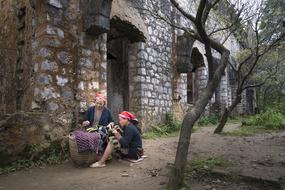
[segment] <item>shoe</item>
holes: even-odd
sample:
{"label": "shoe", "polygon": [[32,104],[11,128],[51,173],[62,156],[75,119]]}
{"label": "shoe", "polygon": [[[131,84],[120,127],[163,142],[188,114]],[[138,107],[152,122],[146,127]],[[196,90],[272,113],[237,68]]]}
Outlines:
{"label": "shoe", "polygon": [[96,162],[90,165],[91,168],[99,168],[106,167],[106,164],[101,164],[98,162]]}

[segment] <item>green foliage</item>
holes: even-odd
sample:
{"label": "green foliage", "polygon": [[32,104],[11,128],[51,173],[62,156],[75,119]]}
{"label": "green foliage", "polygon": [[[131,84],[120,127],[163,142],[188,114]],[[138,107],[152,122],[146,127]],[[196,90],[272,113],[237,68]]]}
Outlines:
{"label": "green foliage", "polygon": [[279,110],[267,109],[266,111],[260,114],[258,114],[254,116],[247,117],[243,119],[242,120],[242,126],[236,130],[230,132],[226,132],[222,133],[225,135],[234,136],[251,136],[262,133],[268,133],[280,130],[284,130],[285,128],[285,116],[278,111]]}
{"label": "green foliage", "polygon": [[218,114],[210,114],[212,115],[201,117],[197,122],[198,126],[204,126],[213,125],[217,125],[219,121],[220,117],[220,115]]}
{"label": "green foliage", "polygon": [[68,155],[68,148],[67,144],[63,146],[58,142],[54,142],[48,148],[44,149],[43,149],[38,145],[30,144],[32,145],[27,145],[21,154],[17,155],[14,159],[14,161],[9,163],[5,165],[1,165],[0,168],[0,174],[5,173],[7,173],[15,171],[22,169],[30,168],[35,166],[39,166],[47,164],[57,164],[61,163],[67,159]]}
{"label": "green foliage", "polygon": [[283,101],[279,102],[277,101],[273,101],[268,104],[265,109],[267,110],[270,109],[275,110],[280,113],[284,115],[285,115],[285,97],[283,97]]}
{"label": "green foliage", "polygon": [[267,129],[285,129],[285,116],[283,115],[278,111],[271,109],[267,109],[266,111],[260,114],[258,114],[247,119],[242,121],[242,124],[246,126],[261,126]]}
{"label": "green foliage", "polygon": [[164,124],[157,126],[153,126],[151,130],[151,131],[144,133],[143,136],[144,139],[152,139],[160,137],[175,136],[176,136],[179,131],[181,127],[181,122],[179,121],[178,120],[173,112],[168,112],[166,115],[166,120]]}
{"label": "green foliage", "polygon": [[241,127],[233,131],[227,132],[223,132],[223,135],[230,136],[238,137],[249,136],[253,136],[257,134],[268,133],[272,132],[275,130],[266,129],[265,127],[259,126],[241,126]]}

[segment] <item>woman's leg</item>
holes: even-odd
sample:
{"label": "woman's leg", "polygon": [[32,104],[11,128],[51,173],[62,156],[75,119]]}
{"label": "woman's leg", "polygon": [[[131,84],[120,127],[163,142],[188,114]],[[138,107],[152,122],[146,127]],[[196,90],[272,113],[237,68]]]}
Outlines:
{"label": "woman's leg", "polygon": [[111,142],[109,141],[107,146],[102,157],[101,158],[98,162],[100,163],[98,164],[105,164],[105,163],[108,158],[112,153],[113,149],[113,146]]}

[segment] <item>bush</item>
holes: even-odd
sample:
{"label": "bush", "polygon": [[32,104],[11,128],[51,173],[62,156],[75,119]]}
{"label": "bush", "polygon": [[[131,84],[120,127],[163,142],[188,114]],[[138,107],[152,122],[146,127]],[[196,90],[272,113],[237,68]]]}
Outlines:
{"label": "bush", "polygon": [[30,168],[35,166],[39,166],[47,164],[59,164],[68,159],[68,144],[66,144],[62,145],[61,142],[53,142],[48,148],[44,149],[38,145],[33,144],[27,145],[21,154],[14,156],[14,160],[13,162],[2,165],[0,165],[0,174],[5,173],[7,173],[27,168]]}
{"label": "bush", "polygon": [[247,126],[259,126],[263,127],[267,129],[285,129],[285,116],[278,111],[279,110],[267,109],[266,111],[262,113],[251,117],[242,121],[242,125]]}
{"label": "bush", "polygon": [[181,127],[181,122],[179,121],[178,120],[173,112],[169,112],[167,113],[166,114],[166,120],[164,124],[152,127],[152,130],[149,132],[143,134],[143,137],[147,139],[152,138],[154,138],[164,136],[169,136],[169,135],[179,131]]}
{"label": "bush", "polygon": [[218,114],[212,114],[208,116],[204,116],[199,119],[197,123],[199,126],[213,125],[217,125],[219,121],[220,117],[220,115]]}
{"label": "bush", "polygon": [[272,109],[279,112],[285,116],[285,98],[283,98],[283,102],[281,99],[281,102],[277,102],[275,101],[274,103],[274,101],[269,104],[266,106],[266,110],[268,109]]}

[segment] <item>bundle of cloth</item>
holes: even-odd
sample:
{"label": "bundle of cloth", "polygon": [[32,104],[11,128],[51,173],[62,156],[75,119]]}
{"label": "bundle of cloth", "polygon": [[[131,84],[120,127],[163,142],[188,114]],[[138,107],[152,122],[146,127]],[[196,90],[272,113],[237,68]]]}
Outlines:
{"label": "bundle of cloth", "polygon": [[92,151],[98,154],[100,149],[100,144],[102,144],[101,140],[102,142],[101,136],[99,132],[87,132],[84,130],[77,130],[73,132],[73,134],[75,137],[76,142],[78,150],[78,152],[91,151]]}

